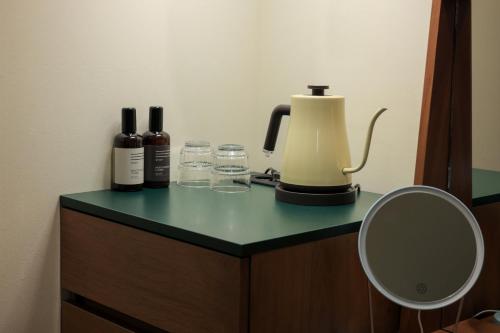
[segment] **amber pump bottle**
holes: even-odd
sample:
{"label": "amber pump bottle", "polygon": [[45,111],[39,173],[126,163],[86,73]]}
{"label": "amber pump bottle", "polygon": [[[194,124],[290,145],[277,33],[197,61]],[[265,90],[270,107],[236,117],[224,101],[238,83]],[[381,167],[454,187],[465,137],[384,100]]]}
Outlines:
{"label": "amber pump bottle", "polygon": [[163,132],[163,108],[160,106],[152,106],[149,110],[149,130],[143,134],[143,141],[145,152],[145,156],[144,187],[156,188],[168,187],[170,182],[170,137],[168,133]]}
{"label": "amber pump bottle", "polygon": [[114,139],[112,162],[112,176],[111,189],[119,191],[138,191],[142,189],[144,178],[144,151],[142,137],[136,133],[136,110],[133,108],[122,108],[122,129],[121,133],[117,134]]}

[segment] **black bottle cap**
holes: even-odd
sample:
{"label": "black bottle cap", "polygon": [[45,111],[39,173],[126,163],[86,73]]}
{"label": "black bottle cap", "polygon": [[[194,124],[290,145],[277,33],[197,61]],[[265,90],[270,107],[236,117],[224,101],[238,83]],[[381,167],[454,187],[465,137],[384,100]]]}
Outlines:
{"label": "black bottle cap", "polygon": [[122,108],[122,133],[127,134],[136,133],[136,109],[134,108]]}
{"label": "black bottle cap", "polygon": [[325,90],[329,89],[329,86],[327,85],[308,85],[308,88],[311,89],[312,89],[312,95],[315,96],[322,96],[326,95],[324,93]]}
{"label": "black bottle cap", "polygon": [[153,132],[161,132],[163,128],[163,107],[159,106],[151,106],[149,110],[149,130]]}

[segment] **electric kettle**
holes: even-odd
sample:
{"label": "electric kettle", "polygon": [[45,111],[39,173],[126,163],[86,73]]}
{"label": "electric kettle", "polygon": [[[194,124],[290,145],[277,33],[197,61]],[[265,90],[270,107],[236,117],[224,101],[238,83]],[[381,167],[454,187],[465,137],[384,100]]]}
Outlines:
{"label": "electric kettle", "polygon": [[316,205],[325,205],[342,204],[354,202],[356,195],[356,190],[352,185],[351,174],[361,170],[366,164],[374,125],[378,117],[387,109],[383,108],[376,112],[371,121],[368,131],[362,160],[359,165],[352,167],[346,127],[344,104],[346,98],[336,95],[324,95],[329,86],[309,85],[308,88],[313,90],[311,95],[291,95],[291,105],[278,105],[272,112],[264,146],[264,152],[269,156],[274,151],[282,116],[290,116],[288,132],[281,171],[280,182],[276,188],[276,199],[297,204]]}

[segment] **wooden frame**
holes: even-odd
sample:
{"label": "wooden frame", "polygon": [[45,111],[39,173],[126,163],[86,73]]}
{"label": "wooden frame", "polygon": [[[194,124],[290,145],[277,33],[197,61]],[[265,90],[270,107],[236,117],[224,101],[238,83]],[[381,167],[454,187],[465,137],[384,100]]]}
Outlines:
{"label": "wooden frame", "polygon": [[428,185],[444,189],[455,195],[470,207],[472,199],[472,145],[471,112],[472,107],[471,88],[471,0],[433,0],[424,86],[415,174],[415,184]]}
{"label": "wooden frame", "polygon": [[[456,196],[470,208],[472,204],[472,114],[471,25],[471,0],[433,0],[432,7],[423,95],[414,184],[433,186],[446,190]],[[423,321],[426,329],[438,329],[450,323],[450,310],[456,311],[456,305],[443,309],[423,313]],[[401,333],[416,332],[416,312],[411,310],[401,309]]]}

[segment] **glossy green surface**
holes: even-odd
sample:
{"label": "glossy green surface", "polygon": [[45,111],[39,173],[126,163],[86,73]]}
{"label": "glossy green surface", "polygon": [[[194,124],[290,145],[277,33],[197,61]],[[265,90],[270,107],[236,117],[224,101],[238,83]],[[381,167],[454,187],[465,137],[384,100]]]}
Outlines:
{"label": "glossy green surface", "polygon": [[472,177],[472,181],[473,185],[472,188],[473,206],[475,206],[492,203],[500,201],[500,172],[480,169],[473,169]]}
{"label": "glossy green surface", "polygon": [[249,192],[233,194],[220,193],[204,189],[185,188],[172,184],[169,189],[145,189],[140,192],[126,193],[107,190],[66,195],[61,197],[62,206],[103,218],[195,244],[201,246],[238,256],[245,256],[262,251],[347,233],[357,231],[365,213],[380,195],[363,191],[355,204],[350,205],[323,207],[299,206],[278,202],[274,198],[274,189],[269,187],[254,185]]}
{"label": "glossy green surface", "polygon": [[[278,202],[274,198],[274,188],[254,185],[250,192],[234,194],[217,193],[206,189],[183,188],[172,183],[169,189],[145,189],[141,192],[125,193],[106,190],[66,195],[61,196],[62,206],[155,233],[237,256],[247,256],[261,251],[278,248],[357,231],[366,212],[381,195],[362,191],[355,204],[339,206],[323,207],[299,206]],[[473,169],[473,206],[500,201],[500,172]]]}

